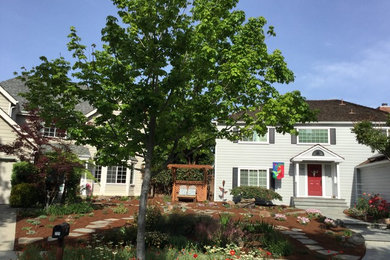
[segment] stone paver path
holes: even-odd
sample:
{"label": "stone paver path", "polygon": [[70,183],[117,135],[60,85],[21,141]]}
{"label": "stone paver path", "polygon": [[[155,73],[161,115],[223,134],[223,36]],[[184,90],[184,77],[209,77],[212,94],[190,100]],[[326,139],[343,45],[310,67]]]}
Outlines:
{"label": "stone paver path", "polygon": [[337,254],[337,259],[356,260],[360,258],[359,256],[340,254],[336,251],[325,249],[314,240],[307,237],[305,233],[300,229],[294,228],[290,230],[284,230],[280,231],[280,232],[293,238],[305,245],[305,247],[312,251],[314,251],[318,253],[319,254],[326,256],[333,255]]}

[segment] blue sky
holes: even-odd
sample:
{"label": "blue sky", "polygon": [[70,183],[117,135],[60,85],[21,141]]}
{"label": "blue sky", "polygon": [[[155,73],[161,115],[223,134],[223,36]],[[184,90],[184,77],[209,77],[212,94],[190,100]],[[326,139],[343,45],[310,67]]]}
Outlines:
{"label": "blue sky", "polygon": [[[241,0],[238,7],[246,12],[248,16],[264,16],[270,25],[274,25],[277,36],[266,40],[271,51],[276,48],[282,51],[290,68],[294,71],[296,78],[295,82],[286,86],[277,86],[280,91],[300,90],[307,99],[342,99],[375,108],[382,103],[390,103],[390,1],[384,0],[369,1],[361,0]],[[70,26],[75,26],[84,44],[99,43],[101,29],[104,25],[106,16],[117,13],[110,0],[0,0],[0,81],[14,77],[13,72],[19,71],[22,66],[29,68],[39,64],[39,56],[45,56],[51,59],[60,56],[69,57],[66,46]]]}

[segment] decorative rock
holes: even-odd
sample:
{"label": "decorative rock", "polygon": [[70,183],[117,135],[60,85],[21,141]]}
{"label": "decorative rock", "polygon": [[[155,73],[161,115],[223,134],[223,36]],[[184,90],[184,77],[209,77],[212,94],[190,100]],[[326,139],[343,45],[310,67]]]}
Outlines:
{"label": "decorative rock", "polygon": [[47,238],[48,243],[49,242],[58,240],[58,238],[54,238],[50,236]]}
{"label": "decorative rock", "polygon": [[339,253],[337,251],[329,250],[318,250],[315,252],[317,252],[323,255],[331,255]]}
{"label": "decorative rock", "polygon": [[98,220],[100,221],[94,221],[89,224],[91,224],[95,225],[95,224],[99,225],[100,224],[108,224],[108,221],[102,220]]}
{"label": "decorative rock", "polygon": [[303,229],[295,228],[290,229],[293,231],[297,231],[301,232],[302,230]]}
{"label": "decorative rock", "polygon": [[324,250],[324,248],[318,245],[304,245],[310,250]]}
{"label": "decorative rock", "polygon": [[83,228],[80,228],[73,230],[74,232],[89,233],[94,233],[95,231],[95,229]]}
{"label": "decorative rock", "polygon": [[69,237],[79,237],[85,235],[85,234],[76,233],[70,232],[69,235]]}
{"label": "decorative rock", "polygon": [[18,243],[21,244],[30,244],[37,241],[43,240],[43,237],[31,237],[33,238],[27,237],[21,237],[18,239]]}
{"label": "decorative rock", "polygon": [[87,225],[86,228],[89,229],[96,229],[103,228],[107,226],[107,224],[99,224],[101,225],[96,224],[94,225]]}
{"label": "decorative rock", "polygon": [[347,238],[347,243],[350,244],[357,246],[357,245],[361,245],[365,243],[365,240],[363,236],[359,233],[354,233],[351,237]]}
{"label": "decorative rock", "polygon": [[317,244],[317,242],[311,239],[297,239],[298,241],[305,245],[313,245]]}
{"label": "decorative rock", "polygon": [[359,256],[349,255],[337,255],[337,259],[344,260],[357,260],[361,258]]}
{"label": "decorative rock", "polygon": [[112,221],[110,222],[115,221],[119,220],[120,219],[112,218],[108,218],[110,219],[104,219],[107,221]]}
{"label": "decorative rock", "polygon": [[280,230],[287,230],[290,229],[284,226],[275,226],[275,229]]}
{"label": "decorative rock", "polygon": [[290,234],[289,236],[293,237],[291,238],[300,239],[309,239],[304,235],[296,235]]}
{"label": "decorative rock", "polygon": [[284,230],[286,231],[281,231],[281,233],[288,235],[301,235],[304,233],[296,231]]}
{"label": "decorative rock", "polygon": [[267,210],[263,210],[259,212],[259,215],[266,218],[271,217],[271,216],[270,212],[266,211]]}

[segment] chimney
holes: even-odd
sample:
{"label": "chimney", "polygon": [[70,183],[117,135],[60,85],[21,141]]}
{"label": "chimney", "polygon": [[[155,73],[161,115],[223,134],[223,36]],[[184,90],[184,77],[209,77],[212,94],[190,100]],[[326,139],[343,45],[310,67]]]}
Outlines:
{"label": "chimney", "polygon": [[378,107],[379,110],[384,111],[390,113],[390,106],[388,106],[388,103],[382,103],[380,107]]}

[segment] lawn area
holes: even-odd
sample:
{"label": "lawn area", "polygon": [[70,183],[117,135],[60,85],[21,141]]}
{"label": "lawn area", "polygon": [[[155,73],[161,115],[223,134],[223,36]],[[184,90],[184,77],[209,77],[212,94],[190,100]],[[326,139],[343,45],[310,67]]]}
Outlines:
{"label": "lawn area", "polygon": [[[338,227],[315,211],[306,211],[284,206],[263,207],[250,204],[233,205],[219,202],[189,203],[182,202],[176,203],[167,202],[167,197],[158,196],[149,200],[149,206],[146,225],[147,231],[146,239],[148,259],[261,259],[265,258],[306,259],[329,259],[340,254],[348,254],[358,256],[363,256],[365,252],[364,244],[360,246],[353,246],[347,243],[348,239],[352,232],[342,227]],[[64,240],[67,246],[65,255],[70,259],[132,259],[135,254],[136,224],[138,205],[138,199],[114,197],[94,200],[91,204],[86,204],[75,209],[84,213],[71,214],[60,208],[54,208],[49,212],[27,212],[21,209],[17,219],[15,245],[16,250],[26,250],[25,255],[29,252],[33,255],[39,250],[48,250],[48,254],[55,253],[56,241],[48,241],[54,225],[66,222],[70,224],[71,235]],[[287,234],[289,232],[298,232],[315,241],[322,247],[332,253],[328,257],[310,249],[295,238]],[[31,243],[36,247],[25,249],[31,246],[23,243],[28,238],[37,238],[37,242]]]}

